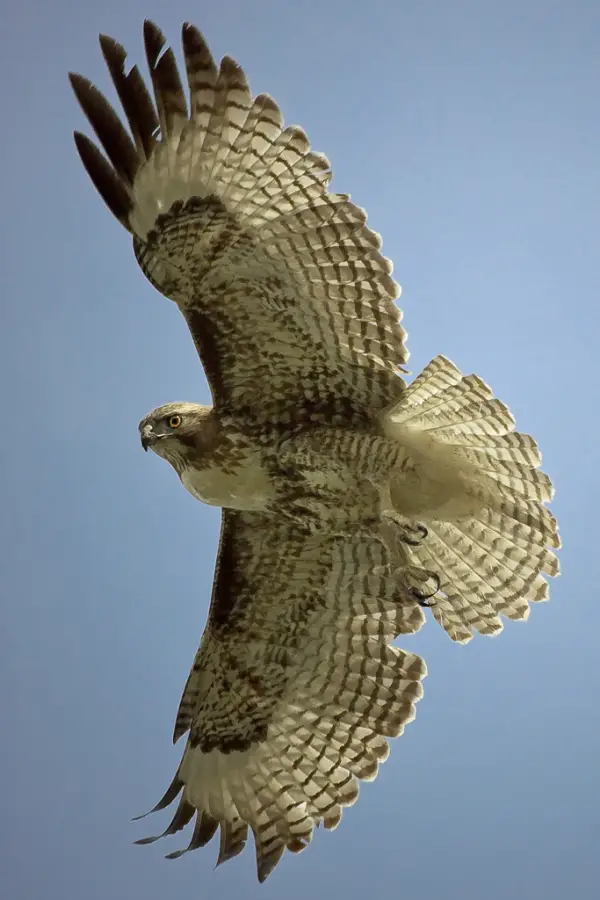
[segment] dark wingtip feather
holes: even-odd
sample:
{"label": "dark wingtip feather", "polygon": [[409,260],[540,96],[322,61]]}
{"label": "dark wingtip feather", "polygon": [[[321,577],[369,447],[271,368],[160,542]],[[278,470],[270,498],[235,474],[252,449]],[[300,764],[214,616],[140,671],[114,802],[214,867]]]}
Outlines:
{"label": "dark wingtip feather", "polygon": [[81,160],[91,180],[112,213],[125,228],[130,232],[129,215],[133,205],[131,196],[125,184],[112,167],[95,144],[86,135],[76,131],[74,135],[75,144]]}
{"label": "dark wingtip feather", "polygon": [[182,790],[184,786],[184,782],[179,779],[178,774],[176,774],[165,793],[158,802],[151,810],[144,814],[134,817],[131,821],[138,821],[154,813],[162,810],[169,806]]}
{"label": "dark wingtip feather", "polygon": [[199,29],[191,23],[185,22],[182,27],[182,44],[186,58],[190,55],[198,57],[202,62],[203,67],[208,68],[216,75],[217,71],[217,67],[212,56],[209,46]]}
{"label": "dark wingtip feather", "polygon": [[153,102],[137,66],[133,66],[128,73],[124,72],[127,55],[125,48],[114,39],[106,35],[100,35],[100,44],[103,55],[125,113],[136,144],[147,159],[150,155],[155,143],[154,136],[159,126],[158,120]]}
{"label": "dark wingtip feather", "polygon": [[182,28],[182,41],[188,82],[190,89],[190,102],[192,118],[200,112],[205,113],[210,111],[210,107],[206,107],[205,92],[215,87],[217,80],[217,67],[208,45],[200,31],[190,23],[185,23]]}
{"label": "dark wingtip feather", "polygon": [[164,836],[164,834],[160,834],[155,836],[143,838],[133,841],[134,845],[141,846],[148,845],[155,842]]}
{"label": "dark wingtip feather", "polygon": [[259,883],[263,883],[275,868],[284,852],[285,848],[284,844],[276,843],[267,853],[264,848],[257,848],[257,874]]}
{"label": "dark wingtip feather", "polygon": [[125,48],[115,39],[108,35],[101,33],[98,38],[102,53],[105,59],[109,58],[121,66],[123,66],[127,55]]}
{"label": "dark wingtip feather", "polygon": [[236,822],[221,822],[219,853],[215,868],[232,859],[242,852],[246,844],[248,836],[248,825],[240,820]]}
{"label": "dark wingtip feather", "polygon": [[186,801],[184,796],[182,796],[173,818],[167,827],[161,834],[136,840],[135,845],[146,845],[154,842],[164,837],[175,834],[186,826],[195,814],[196,810],[193,806]]}
{"label": "dark wingtip feather", "polygon": [[189,845],[185,848],[167,854],[165,858],[170,860],[177,859],[186,853],[204,846],[209,843],[216,831],[220,823],[206,812],[198,812],[194,829]]}
{"label": "dark wingtip feather", "polygon": [[171,48],[165,49],[166,39],[162,31],[151,20],[144,20],[144,41],[147,60],[153,85],[156,104],[158,110],[162,135],[167,135],[171,130],[174,119],[181,117],[187,118],[187,104],[174,54]]}
{"label": "dark wingtip feather", "polygon": [[166,39],[162,31],[155,23],[148,19],[145,19],[143,29],[144,43],[148,64],[151,70],[154,68],[162,50],[166,43]]}
{"label": "dark wingtip feather", "polygon": [[189,724],[179,723],[179,716],[174,728],[172,739],[172,743],[176,744],[179,739],[189,730]]}
{"label": "dark wingtip feather", "polygon": [[131,139],[111,105],[101,92],[86,78],[76,73],[69,73],[69,78],[72,88],[83,111],[93,128],[116,172],[128,183],[132,184],[139,165],[139,158],[135,147]]}

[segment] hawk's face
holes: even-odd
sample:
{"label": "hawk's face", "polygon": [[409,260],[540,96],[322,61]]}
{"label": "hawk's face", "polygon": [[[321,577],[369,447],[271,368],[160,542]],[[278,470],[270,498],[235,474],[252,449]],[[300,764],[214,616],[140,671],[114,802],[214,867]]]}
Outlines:
{"label": "hawk's face", "polygon": [[152,449],[156,454],[164,458],[180,473],[192,461],[197,459],[203,448],[205,432],[209,426],[210,407],[202,406],[198,404],[181,402],[163,405],[149,413],[139,424],[141,442],[144,450]]}

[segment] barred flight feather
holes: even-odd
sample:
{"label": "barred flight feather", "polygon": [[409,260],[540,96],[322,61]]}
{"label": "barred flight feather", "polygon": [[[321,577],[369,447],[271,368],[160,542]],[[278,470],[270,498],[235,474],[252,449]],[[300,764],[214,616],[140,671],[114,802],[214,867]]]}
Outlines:
{"label": "barred flight feather", "polygon": [[[175,816],[161,836],[175,834],[196,815],[196,824],[188,850],[204,844],[221,825],[220,862],[242,850],[249,826],[255,838],[259,880],[265,879],[286,848],[298,852],[308,844],[319,822],[329,829],[338,825],[343,808],[356,802],[359,780],[372,780],[388,754],[387,738],[399,735],[414,716],[426,670],[421,658],[389,645],[398,634],[415,632],[423,622],[423,612],[390,575],[387,552],[380,541],[300,536],[293,527],[273,524],[257,515],[225,512],[220,554],[234,553],[240,575],[232,619],[222,626],[215,626],[212,613],[179,708],[175,737],[191,730],[175,781],[155,809],[162,809],[182,793]],[[231,589],[217,578],[211,611],[224,602],[220,591]],[[272,564],[272,546],[278,547],[279,563],[275,570]]]}
{"label": "barred flight feather", "polygon": [[532,437],[514,432],[514,420],[505,405],[493,398],[490,388],[476,376],[464,376],[446,357],[437,356],[405,391],[400,401],[387,413],[387,434],[402,442],[407,452],[427,450],[429,470],[444,479],[450,471],[459,472],[465,497],[472,493],[472,511],[458,507],[456,516],[448,506],[445,516],[423,516],[428,538],[409,551],[419,565],[438,574],[441,589],[431,601],[432,613],[453,639],[460,642],[469,641],[474,631],[494,635],[502,629],[501,616],[521,621],[529,616],[529,603],[547,600],[548,586],[545,577],[559,574],[558,562],[552,550],[561,546],[555,519],[543,503],[551,499],[554,492],[549,477],[538,469],[542,458]]}

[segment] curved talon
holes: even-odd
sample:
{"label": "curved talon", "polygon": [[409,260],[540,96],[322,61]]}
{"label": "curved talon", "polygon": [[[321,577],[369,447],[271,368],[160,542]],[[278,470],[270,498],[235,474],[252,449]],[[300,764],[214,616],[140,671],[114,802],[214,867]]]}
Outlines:
{"label": "curved talon", "polygon": [[435,584],[435,587],[433,591],[427,594],[418,588],[413,587],[410,592],[418,605],[424,608],[430,608],[435,605],[435,602],[427,602],[430,600],[437,594],[441,586],[441,582],[437,573],[428,571],[426,573],[429,579],[433,580]]}
{"label": "curved talon", "polygon": [[430,602],[430,600],[433,595],[425,595],[417,589],[412,589],[411,591],[412,599],[422,608],[430,608],[435,605],[434,602]]}
{"label": "curved talon", "polygon": [[[413,529],[406,525],[402,531],[401,540],[411,546],[418,546],[428,535],[428,530],[422,523],[418,523]],[[418,532],[418,537],[414,538],[408,536],[409,531]]]}

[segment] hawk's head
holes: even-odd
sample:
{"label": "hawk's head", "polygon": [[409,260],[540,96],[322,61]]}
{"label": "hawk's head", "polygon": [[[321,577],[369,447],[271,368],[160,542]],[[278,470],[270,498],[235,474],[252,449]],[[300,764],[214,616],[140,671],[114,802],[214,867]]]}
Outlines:
{"label": "hawk's head", "polygon": [[164,458],[181,474],[182,469],[187,467],[191,459],[197,460],[212,436],[211,419],[212,408],[193,403],[181,402],[166,404],[155,409],[142,419],[139,425],[142,447],[146,450],[151,449],[158,455]]}

